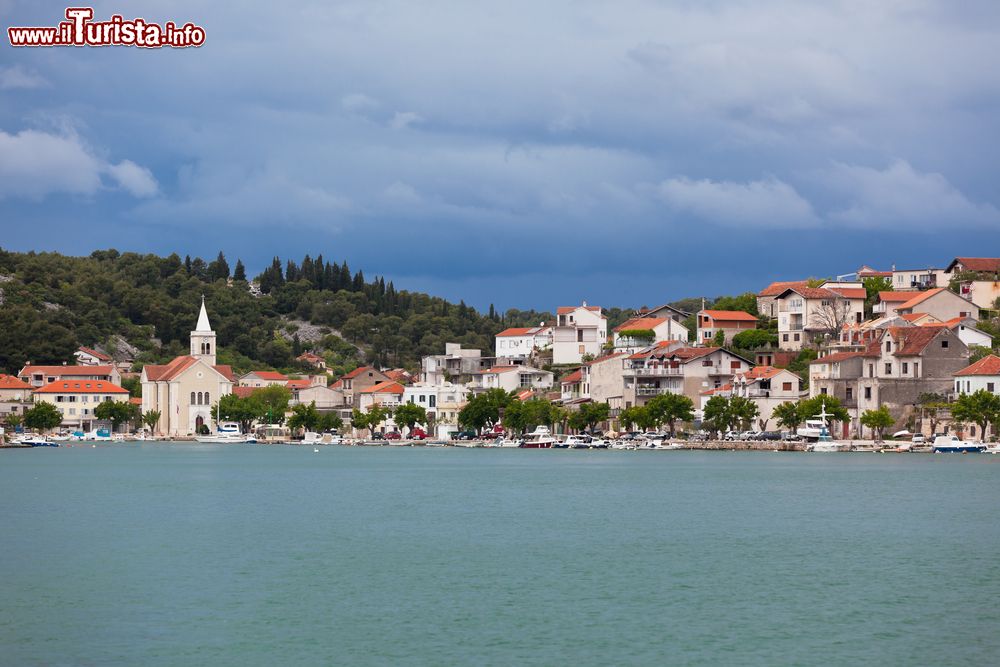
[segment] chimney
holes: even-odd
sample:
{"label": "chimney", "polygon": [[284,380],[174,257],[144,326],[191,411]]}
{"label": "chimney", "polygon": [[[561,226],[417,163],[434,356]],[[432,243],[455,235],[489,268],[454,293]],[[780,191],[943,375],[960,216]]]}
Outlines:
{"label": "chimney", "polygon": [[587,306],[587,302],[585,300],[582,302],[582,306],[585,307]]}

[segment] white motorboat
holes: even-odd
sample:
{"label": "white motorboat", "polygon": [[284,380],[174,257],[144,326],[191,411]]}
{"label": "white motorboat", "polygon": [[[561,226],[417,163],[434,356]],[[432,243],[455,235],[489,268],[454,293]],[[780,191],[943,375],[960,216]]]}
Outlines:
{"label": "white motorboat", "polygon": [[237,444],[247,442],[247,437],[242,434],[238,424],[234,422],[223,422],[218,424],[216,433],[207,435],[198,436],[194,437],[197,442],[215,444]]}
{"label": "white motorboat", "polygon": [[942,435],[936,437],[933,444],[933,452],[938,453],[964,453],[981,452],[987,449],[982,443],[964,441],[953,435]]}
{"label": "white motorboat", "polygon": [[984,453],[995,454],[1000,454],[1000,443],[995,443],[987,446],[983,451]]}
{"label": "white motorboat", "polygon": [[320,433],[307,431],[304,436],[303,444],[309,444],[338,445],[343,444],[343,438],[339,434],[327,433]]}
{"label": "white motorboat", "polygon": [[551,432],[547,426],[537,426],[533,432],[527,435],[524,441],[519,444],[519,448],[550,448],[557,443],[556,438],[552,436]]}
{"label": "white motorboat", "polygon": [[13,439],[12,443],[34,447],[59,447],[59,444],[51,440],[39,435],[33,435],[25,434]]}

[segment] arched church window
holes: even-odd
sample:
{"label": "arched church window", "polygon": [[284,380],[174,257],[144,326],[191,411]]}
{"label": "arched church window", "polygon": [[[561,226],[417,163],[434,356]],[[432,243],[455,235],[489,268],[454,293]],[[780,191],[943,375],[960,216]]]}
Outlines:
{"label": "arched church window", "polygon": [[202,392],[198,392],[197,395],[197,404],[202,406],[203,402],[203,397]]}
{"label": "arched church window", "polygon": [[190,404],[192,404],[192,405],[196,403],[196,396],[195,392],[191,392],[190,397]]}
{"label": "arched church window", "polygon": [[204,397],[205,405],[210,405],[210,401],[209,392],[205,392]]}

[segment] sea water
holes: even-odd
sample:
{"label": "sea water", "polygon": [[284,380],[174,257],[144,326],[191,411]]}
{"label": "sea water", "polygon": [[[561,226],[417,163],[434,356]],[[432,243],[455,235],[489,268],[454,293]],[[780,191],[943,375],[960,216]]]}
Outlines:
{"label": "sea water", "polygon": [[1000,458],[987,455],[820,454],[752,452],[523,450],[384,447],[380,448],[118,443],[46,449],[0,451],[0,665],[729,665],[1000,665]]}

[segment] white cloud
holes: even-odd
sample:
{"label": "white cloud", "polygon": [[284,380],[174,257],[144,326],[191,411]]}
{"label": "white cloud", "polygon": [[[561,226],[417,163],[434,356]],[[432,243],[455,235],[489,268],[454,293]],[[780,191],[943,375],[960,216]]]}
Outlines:
{"label": "white cloud", "polygon": [[905,224],[929,227],[942,225],[979,226],[1000,224],[1000,211],[993,204],[973,202],[939,173],[923,173],[916,170],[905,160],[896,160],[883,170],[864,166],[837,164],[824,175],[824,183],[843,198],[847,205],[834,211],[829,216],[832,220],[865,227],[894,226]]}
{"label": "white cloud", "polygon": [[35,130],[24,130],[16,134],[8,134],[0,129],[0,197],[25,197],[31,199],[39,199],[51,193],[60,192],[83,195],[93,194],[105,186],[102,176],[108,175],[113,182],[135,196],[150,196],[157,191],[156,181],[148,170],[128,160],[112,164],[96,156],[75,133],[68,131],[61,134],[52,134]]}
{"label": "white cloud", "polygon": [[13,65],[11,66],[0,66],[0,90],[25,89],[31,89],[45,87],[49,85],[45,79],[33,71],[29,71],[19,65]]}
{"label": "white cloud", "polygon": [[659,195],[676,211],[689,213],[708,222],[731,226],[773,227],[804,227],[817,225],[818,219],[810,203],[788,184],[774,178],[743,183],[727,181],[693,180],[686,178],[675,178],[663,182],[658,189]]}
{"label": "white cloud", "polygon": [[350,112],[359,114],[377,109],[380,105],[378,101],[366,95],[359,93],[354,93],[343,96],[340,101],[342,108]]}
{"label": "white cloud", "polygon": [[417,113],[407,111],[409,112],[396,112],[389,123],[390,127],[395,130],[406,129],[411,125],[419,122],[424,119]]}
{"label": "white cloud", "polygon": [[110,176],[122,187],[136,197],[149,197],[155,195],[158,190],[158,185],[150,170],[140,166],[129,160],[124,160],[116,165],[108,165],[107,170]]}

